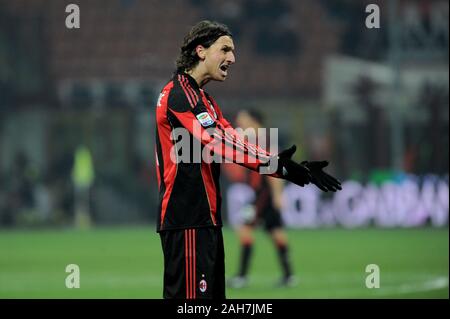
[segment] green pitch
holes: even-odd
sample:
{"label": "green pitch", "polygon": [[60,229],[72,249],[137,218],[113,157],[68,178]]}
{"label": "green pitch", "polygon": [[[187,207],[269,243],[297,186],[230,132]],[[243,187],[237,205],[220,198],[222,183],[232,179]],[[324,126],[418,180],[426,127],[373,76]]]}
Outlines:
{"label": "green pitch", "polygon": [[[443,229],[381,230],[374,229],[358,230],[290,230],[289,235],[293,265],[299,281],[298,286],[291,288],[273,288],[280,275],[280,270],[275,250],[265,233],[257,231],[254,255],[251,265],[249,287],[241,289],[227,289],[227,298],[448,298],[449,252],[448,228]],[[162,256],[159,238],[153,226],[136,228],[100,228],[86,231],[68,230],[24,231],[12,231],[2,230],[0,234],[0,298],[160,298],[162,282]],[[235,274],[238,264],[238,242],[231,229],[224,228],[227,276]],[[367,289],[365,283],[367,274],[364,270],[368,264],[377,264],[380,268],[380,289]],[[80,269],[80,289],[68,289],[65,285],[67,264],[77,264]]]}

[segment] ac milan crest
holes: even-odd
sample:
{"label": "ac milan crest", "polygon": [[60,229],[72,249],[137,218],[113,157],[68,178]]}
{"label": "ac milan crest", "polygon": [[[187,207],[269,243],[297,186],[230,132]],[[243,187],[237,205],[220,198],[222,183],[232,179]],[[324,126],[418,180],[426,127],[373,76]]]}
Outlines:
{"label": "ac milan crest", "polygon": [[202,293],[206,291],[207,289],[207,284],[206,280],[202,279],[199,283],[199,288]]}

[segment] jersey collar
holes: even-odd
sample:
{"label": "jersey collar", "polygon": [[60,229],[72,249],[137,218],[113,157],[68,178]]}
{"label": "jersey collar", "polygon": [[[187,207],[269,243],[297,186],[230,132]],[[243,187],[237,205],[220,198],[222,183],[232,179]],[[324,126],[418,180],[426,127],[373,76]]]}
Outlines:
{"label": "jersey collar", "polygon": [[196,81],[193,77],[186,73],[182,71],[178,71],[177,73],[176,71],[175,77],[178,77],[176,76],[181,75],[185,77],[188,81],[191,87],[197,91],[200,91],[200,88]]}

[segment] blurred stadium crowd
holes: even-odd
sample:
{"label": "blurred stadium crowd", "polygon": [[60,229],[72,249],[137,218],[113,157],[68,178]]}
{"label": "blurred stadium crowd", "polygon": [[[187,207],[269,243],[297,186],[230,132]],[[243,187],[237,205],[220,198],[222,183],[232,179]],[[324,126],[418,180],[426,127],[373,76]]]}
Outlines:
{"label": "blurred stadium crowd", "polygon": [[[228,25],[234,34],[237,60],[225,84],[208,86],[230,119],[241,107],[260,108],[270,121],[270,127],[279,127],[284,144],[295,143],[301,147],[300,157],[306,159],[327,158],[332,162],[331,171],[342,180],[356,180],[364,183],[400,173],[419,175],[435,174],[448,180],[449,111],[448,98],[448,2],[439,0],[396,1],[304,0],[231,0],[180,0],[170,1],[148,0],[0,0],[0,226],[31,225],[71,225],[74,217],[77,182],[76,151],[81,146],[87,147],[92,179],[89,183],[91,218],[97,224],[154,222],[157,189],[154,165],[154,107],[160,87],[170,78],[183,36],[192,24],[201,19],[217,20]],[[381,11],[381,26],[378,30],[365,28],[366,6],[377,2]],[[70,2],[80,6],[81,28],[67,30],[65,8]]]}

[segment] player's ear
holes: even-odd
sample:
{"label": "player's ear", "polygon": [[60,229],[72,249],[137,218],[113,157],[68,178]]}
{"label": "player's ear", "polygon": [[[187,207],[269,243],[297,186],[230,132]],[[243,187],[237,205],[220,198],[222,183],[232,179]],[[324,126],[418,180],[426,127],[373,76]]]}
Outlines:
{"label": "player's ear", "polygon": [[203,61],[206,57],[206,48],[201,45],[197,45],[196,50],[197,56],[198,54],[199,59]]}

